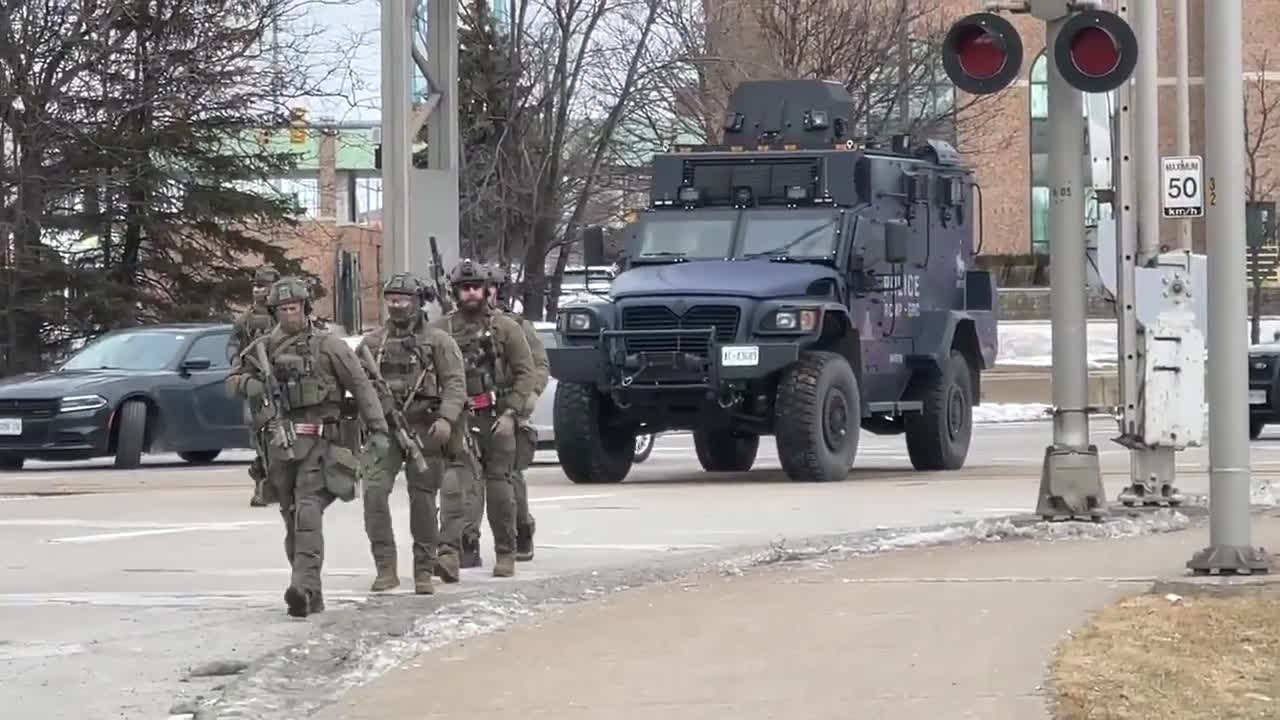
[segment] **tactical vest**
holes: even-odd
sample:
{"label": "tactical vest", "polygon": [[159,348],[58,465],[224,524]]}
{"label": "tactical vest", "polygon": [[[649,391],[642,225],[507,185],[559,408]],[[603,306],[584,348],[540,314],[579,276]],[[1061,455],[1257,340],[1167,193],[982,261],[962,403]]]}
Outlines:
{"label": "tactical vest", "polygon": [[503,369],[501,345],[494,336],[492,315],[484,315],[479,323],[464,321],[454,314],[450,319],[450,332],[459,346],[463,357],[466,374],[466,395],[471,398],[491,392],[498,393],[506,389],[507,384]]}
{"label": "tactical vest", "polygon": [[304,419],[312,421],[331,420],[336,421],[340,416],[340,410],[343,394],[338,381],[328,364],[318,362],[319,350],[323,336],[308,331],[288,340],[273,351],[272,368],[290,408],[290,418],[297,420]]}
{"label": "tactical vest", "polygon": [[382,341],[378,359],[380,372],[386,381],[398,403],[404,404],[409,392],[416,387],[414,394],[416,400],[431,400],[439,397],[438,376],[436,370],[434,352],[424,338],[416,332],[401,336],[393,334],[388,330]]}

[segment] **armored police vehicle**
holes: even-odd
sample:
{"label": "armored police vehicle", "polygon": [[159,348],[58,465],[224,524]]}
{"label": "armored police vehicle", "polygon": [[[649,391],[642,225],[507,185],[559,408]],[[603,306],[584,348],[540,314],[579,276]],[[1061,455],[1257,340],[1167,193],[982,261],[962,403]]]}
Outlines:
{"label": "armored police vehicle", "polygon": [[559,347],[549,351],[552,375],[558,380],[553,413],[558,456],[565,474],[576,483],[619,483],[631,470],[636,434],[692,429],[698,459],[706,471],[747,471],[754,465],[760,437],[773,434],[784,472],[797,482],[845,479],[854,463],[861,429],[880,434],[904,433],[910,459],[918,470],[959,469],[966,460],[982,371],[992,366],[997,348],[994,281],[988,272],[973,268],[975,215],[973,175],[947,143],[932,140],[914,149],[906,136],[894,137],[891,148],[863,147],[852,138],[852,100],[841,85],[819,81],[754,81],[741,84],[732,95],[722,145],[680,147],[654,158],[650,208],[630,226],[622,272],[613,281],[609,300],[566,306],[558,316]]}

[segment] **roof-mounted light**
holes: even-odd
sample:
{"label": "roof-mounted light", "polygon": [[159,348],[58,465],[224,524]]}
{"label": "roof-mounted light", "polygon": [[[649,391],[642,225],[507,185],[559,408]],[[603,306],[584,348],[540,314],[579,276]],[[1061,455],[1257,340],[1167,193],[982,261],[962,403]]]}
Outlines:
{"label": "roof-mounted light", "polygon": [[828,128],[828,113],[824,110],[809,110],[804,112],[804,126],[806,130],[819,130]]}

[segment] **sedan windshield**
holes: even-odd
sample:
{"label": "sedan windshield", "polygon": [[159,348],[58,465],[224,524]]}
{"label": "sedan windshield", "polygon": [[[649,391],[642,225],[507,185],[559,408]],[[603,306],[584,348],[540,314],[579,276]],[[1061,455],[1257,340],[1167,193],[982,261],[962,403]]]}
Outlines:
{"label": "sedan windshield", "polygon": [[62,366],[62,370],[114,369],[144,371],[163,369],[170,366],[187,339],[187,335],[177,333],[156,331],[140,331],[114,334],[98,339],[74,355]]}

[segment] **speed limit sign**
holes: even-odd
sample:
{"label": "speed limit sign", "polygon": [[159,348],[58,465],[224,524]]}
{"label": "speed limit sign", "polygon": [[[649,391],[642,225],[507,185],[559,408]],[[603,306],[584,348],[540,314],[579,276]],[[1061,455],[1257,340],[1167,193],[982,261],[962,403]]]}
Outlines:
{"label": "speed limit sign", "polygon": [[1198,218],[1204,215],[1202,158],[1198,156],[1171,156],[1162,158],[1161,190],[1162,194],[1162,215],[1167,218]]}

